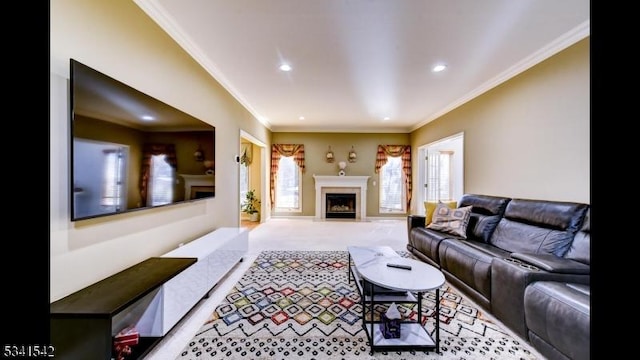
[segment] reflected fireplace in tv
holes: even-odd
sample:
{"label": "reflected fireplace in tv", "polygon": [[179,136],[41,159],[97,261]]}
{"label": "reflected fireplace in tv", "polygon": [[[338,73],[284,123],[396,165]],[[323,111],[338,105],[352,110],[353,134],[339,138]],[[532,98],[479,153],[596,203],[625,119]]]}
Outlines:
{"label": "reflected fireplace in tv", "polygon": [[[70,167],[71,175],[70,190],[71,196],[71,221],[105,216],[215,197],[215,127],[71,58],[70,63]],[[194,192],[186,186],[188,178],[199,177],[205,182],[193,185],[205,187]]]}

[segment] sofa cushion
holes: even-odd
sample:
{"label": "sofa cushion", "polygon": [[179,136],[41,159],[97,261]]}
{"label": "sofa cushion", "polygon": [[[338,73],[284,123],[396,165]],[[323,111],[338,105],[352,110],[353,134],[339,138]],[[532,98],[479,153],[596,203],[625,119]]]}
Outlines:
{"label": "sofa cushion", "polygon": [[501,218],[501,215],[493,215],[489,216],[475,213],[472,210],[467,228],[467,238],[488,243],[490,238],[494,231]]}
{"label": "sofa cushion", "polygon": [[428,258],[434,266],[439,267],[439,259],[438,246],[445,239],[454,237],[452,235],[422,227],[415,227],[410,230],[409,243],[411,251],[416,250]]}
{"label": "sofa cushion", "polygon": [[469,194],[464,194],[460,200],[460,207],[472,206],[472,210],[469,223],[467,229],[467,238],[473,240],[480,241],[488,243],[490,238],[505,210],[506,206],[511,198],[485,195]]}
{"label": "sofa cushion", "polygon": [[464,194],[460,200],[459,207],[473,206],[472,212],[485,215],[498,215],[502,216],[505,210],[507,205],[511,199],[510,198],[486,195],[468,194]]}
{"label": "sofa cushion", "polygon": [[450,274],[479,294],[467,294],[475,298],[479,295],[486,300],[491,299],[491,266],[493,259],[497,256],[507,256],[508,254],[488,244],[467,240],[445,239],[440,244],[439,249],[439,256],[441,268],[444,272]]}
{"label": "sofa cushion", "polygon": [[470,206],[453,209],[444,204],[438,204],[434,212],[432,222],[426,227],[430,229],[436,230],[461,237],[466,239],[467,227],[469,221],[472,207]]}
{"label": "sofa cushion", "polygon": [[549,229],[523,223],[516,222],[502,217],[490,240],[491,244],[509,252],[515,252],[539,254],[546,253],[561,257],[565,254],[570,245],[573,235],[563,231]]}
{"label": "sofa cushion", "polygon": [[583,224],[579,231],[577,232],[565,257],[565,258],[573,260],[580,262],[584,264],[590,265],[590,209],[588,209]]}
{"label": "sofa cushion", "polygon": [[457,207],[457,202],[455,201],[442,202],[440,201],[437,202],[433,201],[426,201],[424,202],[425,212],[425,226],[429,225],[432,221],[433,214],[436,208],[439,203],[442,203],[453,209]]}
{"label": "sofa cushion", "polygon": [[573,235],[577,232],[582,224],[588,208],[588,204],[541,200],[519,199],[512,199],[507,205],[505,210],[504,217],[513,221],[530,224],[546,228],[565,231]]}
{"label": "sofa cushion", "polygon": [[503,216],[490,239],[491,244],[509,252],[516,252],[540,254],[551,254],[562,257],[566,254],[570,247],[574,236],[583,222],[584,217],[588,208],[586,204],[540,200],[512,199],[507,205]]}

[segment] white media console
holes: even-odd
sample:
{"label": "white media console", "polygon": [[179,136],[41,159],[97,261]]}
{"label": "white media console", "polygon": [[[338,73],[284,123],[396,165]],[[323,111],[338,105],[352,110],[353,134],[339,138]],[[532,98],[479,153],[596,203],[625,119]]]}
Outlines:
{"label": "white media console", "polygon": [[248,228],[227,227],[218,229],[165,254],[161,257],[184,258],[196,257],[198,261],[164,284],[162,288],[163,314],[161,332],[163,336],[199,301],[208,295],[209,291],[224,277],[231,268],[241,261],[248,251]]}
{"label": "white media console", "polygon": [[154,346],[203,298],[207,297],[212,289],[248,252],[248,228],[227,227],[215,230],[159,257],[153,257],[89,286],[51,304],[50,309],[52,342],[58,359],[110,360],[114,358],[113,336],[133,325],[139,334],[139,344],[133,346],[133,352],[127,359],[142,358]]}

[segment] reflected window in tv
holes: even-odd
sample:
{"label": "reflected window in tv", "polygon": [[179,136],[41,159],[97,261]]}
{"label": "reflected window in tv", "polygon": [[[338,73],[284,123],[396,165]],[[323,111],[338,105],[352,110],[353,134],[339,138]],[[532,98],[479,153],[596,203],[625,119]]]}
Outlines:
{"label": "reflected window in tv", "polygon": [[110,77],[71,58],[70,63],[70,75],[71,185],[71,221],[111,215],[192,201],[205,200],[215,196],[215,127]]}

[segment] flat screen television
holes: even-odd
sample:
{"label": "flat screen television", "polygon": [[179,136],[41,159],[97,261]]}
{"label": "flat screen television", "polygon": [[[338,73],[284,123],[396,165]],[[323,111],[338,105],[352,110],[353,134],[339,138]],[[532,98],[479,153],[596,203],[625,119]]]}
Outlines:
{"label": "flat screen television", "polygon": [[204,200],[215,196],[215,127],[127,85],[74,59],[70,59],[70,192],[71,196],[70,207],[72,221],[94,218],[193,201]]}

